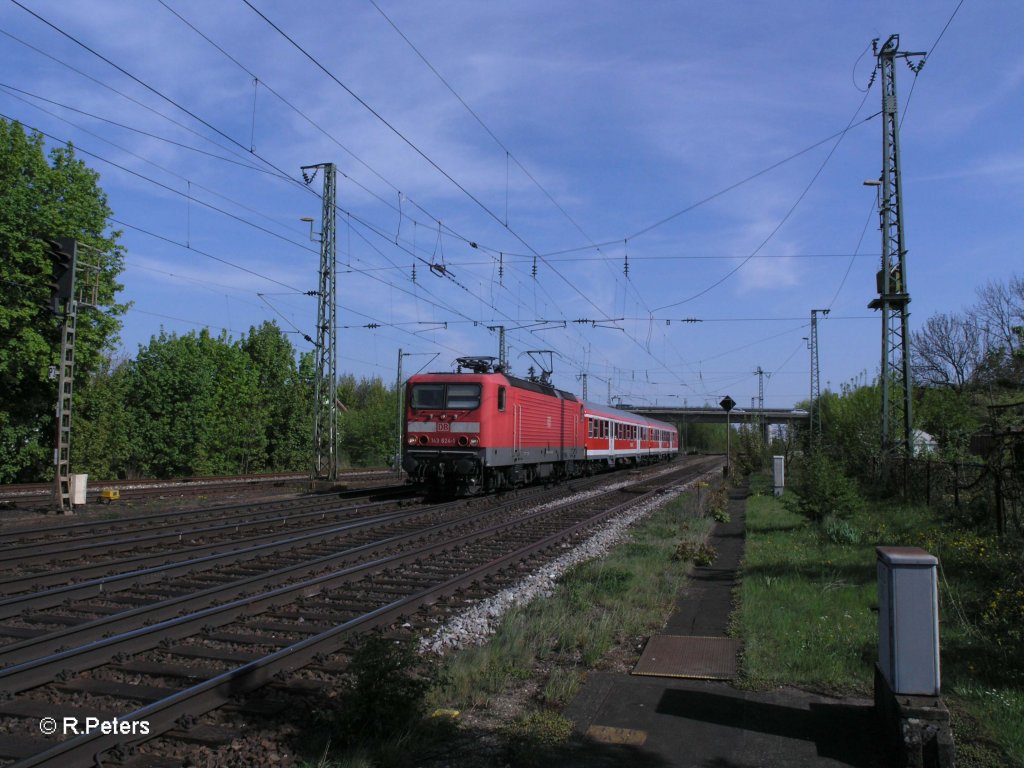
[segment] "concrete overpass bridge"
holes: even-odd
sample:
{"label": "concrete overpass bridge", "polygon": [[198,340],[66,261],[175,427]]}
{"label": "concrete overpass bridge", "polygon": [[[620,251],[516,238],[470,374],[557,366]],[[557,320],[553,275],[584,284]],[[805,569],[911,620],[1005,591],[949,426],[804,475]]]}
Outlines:
{"label": "concrete overpass bridge", "polygon": [[[616,405],[617,408],[664,421],[689,424],[700,423],[726,423],[726,413],[721,407],[715,406],[689,407],[663,406]],[[800,423],[807,424],[809,419],[808,411],[800,409],[758,408],[744,408],[736,407],[729,413],[729,422],[733,424],[756,423],[793,425]]]}
{"label": "concrete overpass bridge", "polygon": [[[680,429],[681,447],[685,450],[687,446],[687,424],[726,423],[726,411],[720,407],[712,406],[693,407],[659,406],[637,406],[622,404],[615,407],[655,419],[677,424]],[[768,443],[770,425],[777,424],[793,425],[798,424],[809,424],[809,412],[801,409],[757,408],[733,408],[728,415],[729,424],[763,425],[765,443]]]}

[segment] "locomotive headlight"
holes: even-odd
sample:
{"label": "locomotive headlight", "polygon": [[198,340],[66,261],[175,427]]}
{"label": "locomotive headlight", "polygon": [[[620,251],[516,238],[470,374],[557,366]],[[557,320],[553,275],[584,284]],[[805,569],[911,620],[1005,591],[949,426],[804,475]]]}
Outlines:
{"label": "locomotive headlight", "polygon": [[407,440],[407,444],[410,445],[415,445],[417,441],[416,437],[414,436],[409,436]]}
{"label": "locomotive headlight", "polygon": [[479,446],[479,439],[474,437],[470,439],[470,446],[475,447]]}

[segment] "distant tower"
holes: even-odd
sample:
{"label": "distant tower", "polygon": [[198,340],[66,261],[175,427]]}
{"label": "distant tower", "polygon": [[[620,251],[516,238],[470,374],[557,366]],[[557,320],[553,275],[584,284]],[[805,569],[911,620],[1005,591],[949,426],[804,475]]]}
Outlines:
{"label": "distant tower", "polygon": [[819,348],[818,341],[817,324],[819,312],[826,316],[830,313],[830,309],[811,309],[811,329],[809,341],[811,363],[810,386],[810,432],[812,445],[816,445],[821,436],[820,379]]}
{"label": "distant tower", "polygon": [[758,377],[758,395],[757,400],[759,412],[757,419],[758,430],[764,445],[768,443],[766,426],[767,426],[764,414],[764,377],[772,375],[764,371],[760,365],[755,372]]}
{"label": "distant tower", "polygon": [[879,187],[879,207],[882,238],[881,268],[877,275],[878,297],[869,303],[869,308],[882,310],[882,345],[880,382],[882,393],[881,416],[881,446],[883,457],[898,451],[909,457],[912,453],[912,382],[910,364],[910,335],[908,322],[910,297],[908,285],[903,219],[901,205],[902,198],[899,143],[899,122],[895,78],[895,59],[925,55],[921,53],[898,52],[899,35],[891,35],[880,50],[875,40],[873,45],[881,73],[882,95],[883,163]]}

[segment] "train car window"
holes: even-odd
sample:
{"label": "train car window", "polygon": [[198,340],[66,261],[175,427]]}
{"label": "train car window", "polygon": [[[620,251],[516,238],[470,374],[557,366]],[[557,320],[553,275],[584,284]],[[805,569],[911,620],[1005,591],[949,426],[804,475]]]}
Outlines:
{"label": "train car window", "polygon": [[506,407],[506,387],[502,386],[499,386],[498,391],[498,411],[505,411]]}
{"label": "train car window", "polygon": [[444,407],[444,384],[414,384],[412,388],[411,407],[414,409],[439,409]]}
{"label": "train car window", "polygon": [[446,407],[450,409],[475,409],[479,407],[480,403],[480,396],[481,388],[480,384],[475,383],[469,384],[457,384],[453,383],[448,385]]}

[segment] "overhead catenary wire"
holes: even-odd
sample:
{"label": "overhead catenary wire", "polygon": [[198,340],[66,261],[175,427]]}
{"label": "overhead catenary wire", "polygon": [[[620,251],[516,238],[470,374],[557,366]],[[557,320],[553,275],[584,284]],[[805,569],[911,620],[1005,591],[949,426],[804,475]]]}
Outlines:
{"label": "overhead catenary wire", "polygon": [[[229,58],[240,67],[242,67],[241,63],[239,61],[228,54],[226,52],[223,48],[217,45],[208,37],[199,31],[195,26],[188,23],[186,21],[180,14],[175,13],[180,19],[181,17],[182,22],[186,22],[184,23],[189,25],[188,26],[202,36],[209,42],[212,44],[225,55]],[[443,276],[445,276],[454,282],[458,285],[465,291],[469,292],[469,289],[465,286],[462,285],[457,282],[459,281],[454,281],[453,275],[450,274],[445,272]],[[363,104],[364,104],[369,110],[370,108],[372,113],[373,111],[369,106],[366,102],[362,101],[356,96],[357,100],[358,100]],[[251,76],[256,77],[255,74],[248,70],[243,67],[244,70]],[[441,224],[440,220],[437,220],[438,230],[439,233],[441,228]],[[286,36],[285,36],[294,46],[295,44],[297,48],[298,47],[296,43]],[[277,28],[271,24],[271,28],[272,27],[280,33],[281,33],[281,29]],[[292,104],[286,99],[283,98],[282,100],[290,105]],[[306,53],[307,57],[311,58],[310,59],[316,61],[307,53]],[[525,241],[524,241],[520,238],[519,240],[526,246]],[[395,244],[398,245],[397,238],[396,236],[395,239]],[[378,173],[377,175],[383,180],[383,176],[382,176]],[[303,114],[303,116],[307,121],[310,120],[305,116]],[[260,15],[266,20],[265,16],[262,16],[262,14],[258,14]],[[469,243],[472,245],[475,247],[475,244],[473,243]],[[335,79],[340,85],[340,81],[337,81],[336,77]],[[400,202],[400,192],[399,194],[399,204]],[[392,184],[393,188],[397,189],[397,187],[394,187]],[[379,200],[381,199],[377,196],[374,197],[378,197],[378,201]],[[366,163],[362,163],[362,164],[367,165]],[[477,202],[479,205],[479,201],[474,201]],[[293,107],[293,109],[296,109],[294,106]],[[301,115],[302,113],[300,112],[299,114]],[[375,112],[373,113],[376,115],[377,115]],[[442,172],[443,174],[443,170],[441,168]],[[416,255],[414,252],[414,256],[416,256]],[[410,141],[411,145],[413,144]],[[357,157],[356,160],[359,160]],[[321,129],[322,131],[323,133],[323,129]],[[417,256],[417,258],[421,258],[419,257]],[[313,122],[311,121],[309,121],[309,122]],[[389,127],[391,127],[390,124]],[[407,139],[406,139],[407,141],[409,140]],[[346,152],[348,152],[347,149]],[[360,163],[362,162],[360,161],[359,161]],[[370,167],[368,166],[367,166],[368,168]],[[469,242],[468,239],[467,242]],[[301,51],[301,46],[300,49]],[[304,52],[305,54],[305,51],[303,51]]]}
{"label": "overhead catenary wire", "polygon": [[[704,295],[723,283],[735,274],[753,258],[757,255],[762,248],[768,243],[789,219],[804,199],[827,165],[837,150],[843,138],[855,124],[857,117],[864,105],[870,92],[870,88],[865,94],[844,130],[838,133],[835,143],[808,182],[778,223],[742,262],[710,285],[686,298],[657,308],[657,311],[681,305],[689,302]],[[861,122],[872,119],[872,116]]]}
{"label": "overhead catenary wire", "polygon": [[[645,346],[641,344],[640,344],[639,340],[638,340],[634,338],[635,343],[636,343],[642,348]],[[649,348],[647,350],[649,353]],[[238,143],[240,142],[235,142]],[[564,278],[563,279],[564,281]]]}
{"label": "overhead catenary wire", "polygon": [[[600,251],[600,246],[596,245],[593,239],[574,218],[537,179],[534,175],[484,121],[479,115],[423,53],[380,6],[375,0],[368,0],[371,4],[410,48],[466,110],[505,154],[506,166],[505,224],[508,227],[508,177],[509,161],[513,161],[561,214],[593,247]],[[645,303],[643,296],[634,286],[634,293],[641,303]]]}
{"label": "overhead catenary wire", "polygon": [[[247,0],[242,0],[247,6],[318,68],[354,99],[417,154],[461,191],[469,199],[529,250],[540,258],[543,258],[518,232],[505,224],[500,216],[492,210],[421,149],[417,145],[349,87],[287,33]],[[573,282],[556,269],[552,268],[554,273],[579,296],[599,312],[604,311]],[[651,354],[637,338],[630,336],[633,342],[641,349]]]}
{"label": "overhead catenary wire", "polygon": [[210,137],[179,121],[159,111],[139,100],[113,87],[99,79],[23,40],[0,27],[0,33],[10,39],[88,80],[145,110],[215,146],[226,151],[234,151],[230,147],[226,147],[216,142]]}
{"label": "overhead catenary wire", "polygon": [[[372,253],[364,250],[361,246],[356,246],[362,256],[368,255],[370,257],[361,261],[353,259],[354,271],[362,274],[366,274],[372,270],[396,270],[403,269],[408,271],[408,266],[407,264],[401,267],[396,265],[378,266],[377,262]],[[453,300],[450,299],[451,293],[447,288],[440,288],[438,292],[450,298],[442,299],[447,303],[451,303],[455,306],[459,306],[461,301],[457,298]],[[477,289],[476,282],[469,280],[465,282],[465,287],[461,289],[461,293],[466,293],[468,288],[469,291]],[[508,306],[504,296],[499,296],[499,301],[493,301],[492,299],[491,305],[496,305],[504,308]],[[389,229],[388,236],[394,236],[395,240],[399,239],[394,226],[393,220],[388,228]],[[644,258],[643,254],[634,253],[632,248],[630,255],[631,260],[635,260],[638,262]],[[377,218],[372,215],[364,215],[360,217],[366,221],[372,221]],[[457,268],[458,262],[450,258],[446,263],[450,266]],[[363,230],[372,240],[377,240],[373,236],[373,234],[380,234],[375,230],[372,235],[369,231]],[[467,314],[473,316],[477,316],[479,311],[475,308]],[[607,264],[609,259],[618,258],[614,256],[610,256],[606,258],[601,257]],[[448,237],[449,232],[446,224],[445,231],[445,237]],[[263,112],[263,101],[261,97],[260,111]],[[651,319],[649,318],[636,318],[636,321]],[[516,315],[513,304],[513,309],[509,312],[513,315]],[[391,253],[389,248],[381,248],[386,252]],[[421,278],[421,285],[417,287],[416,292],[418,293],[419,289],[423,284]],[[514,293],[510,291],[509,296],[514,299]],[[520,304],[521,308],[527,306],[527,303]],[[635,332],[635,328],[630,330]],[[661,257],[652,257],[656,259]],[[404,214],[401,218],[405,218]],[[405,232],[404,228],[401,232]],[[589,248],[593,246],[585,246]],[[268,171],[262,171],[265,173]],[[556,303],[554,300],[552,303]],[[436,285],[432,287],[437,287]]]}

